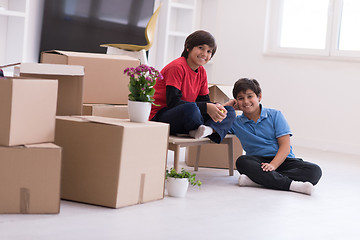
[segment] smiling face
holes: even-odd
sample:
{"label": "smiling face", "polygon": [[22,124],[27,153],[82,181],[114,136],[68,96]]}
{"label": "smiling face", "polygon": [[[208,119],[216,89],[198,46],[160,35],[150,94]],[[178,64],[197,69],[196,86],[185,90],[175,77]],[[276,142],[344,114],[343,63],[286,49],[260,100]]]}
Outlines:
{"label": "smiling face", "polygon": [[206,64],[211,58],[213,49],[207,45],[205,44],[201,45],[199,45],[194,47],[189,51],[188,52],[187,62],[190,67],[192,70],[196,70],[199,66],[202,66]]}
{"label": "smiling face", "polygon": [[250,90],[252,89],[247,89],[246,92],[242,92],[244,91],[238,93],[236,98],[237,104],[240,110],[242,110],[244,115],[250,119],[254,120],[261,116],[260,115],[261,111],[260,106],[260,101],[262,97],[261,93],[257,96],[254,91]]}

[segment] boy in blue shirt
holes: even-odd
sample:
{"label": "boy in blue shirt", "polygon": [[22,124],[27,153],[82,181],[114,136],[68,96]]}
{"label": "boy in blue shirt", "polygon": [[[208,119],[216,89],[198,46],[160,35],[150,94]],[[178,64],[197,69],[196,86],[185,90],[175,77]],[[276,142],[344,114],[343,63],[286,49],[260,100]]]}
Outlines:
{"label": "boy in blue shirt", "polygon": [[262,96],[262,92],[259,83],[254,79],[241,78],[234,84],[233,93],[234,98],[224,105],[231,106],[238,110],[244,111],[242,115],[238,116],[232,126],[231,131],[239,138],[246,153],[246,155],[241,156],[237,159],[236,166],[240,174],[239,181],[240,186],[262,186],[273,189],[293,191],[311,195],[322,174],[321,168],[317,165],[295,157],[290,142],[290,137],[292,133],[288,124],[281,112],[277,110],[263,107],[260,103]]}

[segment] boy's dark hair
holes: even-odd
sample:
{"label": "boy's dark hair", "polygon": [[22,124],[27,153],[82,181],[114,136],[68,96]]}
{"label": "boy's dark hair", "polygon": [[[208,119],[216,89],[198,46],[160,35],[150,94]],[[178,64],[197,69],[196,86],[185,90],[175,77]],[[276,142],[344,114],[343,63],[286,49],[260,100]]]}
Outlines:
{"label": "boy's dark hair", "polygon": [[253,79],[245,78],[241,78],[235,82],[233,89],[233,96],[236,100],[238,93],[242,92],[244,93],[249,89],[253,91],[258,97],[261,93],[262,91],[260,85],[257,80]]}
{"label": "boy's dark hair", "polygon": [[189,35],[186,39],[184,45],[184,49],[181,56],[186,58],[187,60],[189,51],[191,51],[194,47],[205,44],[212,48],[212,54],[211,58],[213,57],[216,51],[217,47],[215,40],[215,39],[209,32],[202,30],[198,30]]}

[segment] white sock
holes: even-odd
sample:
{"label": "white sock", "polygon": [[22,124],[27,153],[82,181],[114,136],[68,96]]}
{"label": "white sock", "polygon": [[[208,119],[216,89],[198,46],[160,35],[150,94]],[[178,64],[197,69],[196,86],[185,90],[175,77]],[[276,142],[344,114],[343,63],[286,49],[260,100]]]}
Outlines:
{"label": "white sock", "polygon": [[244,174],[240,174],[239,178],[239,182],[238,180],[240,186],[248,186],[257,187],[261,186],[261,185],[254,182],[246,175]]}
{"label": "white sock", "polygon": [[203,125],[201,125],[197,128],[199,129],[189,131],[189,135],[194,138],[196,139],[200,139],[212,134],[213,133],[213,129],[211,127]]}
{"label": "white sock", "polygon": [[290,186],[289,190],[292,191],[306,194],[310,195],[312,194],[314,190],[314,185],[309,182],[292,181],[290,185]]}

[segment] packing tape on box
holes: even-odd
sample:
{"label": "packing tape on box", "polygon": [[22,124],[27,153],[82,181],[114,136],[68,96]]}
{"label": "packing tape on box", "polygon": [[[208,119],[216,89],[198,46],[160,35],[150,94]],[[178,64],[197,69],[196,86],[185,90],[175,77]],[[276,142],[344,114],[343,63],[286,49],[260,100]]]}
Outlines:
{"label": "packing tape on box", "polygon": [[27,213],[29,212],[30,204],[30,190],[27,188],[20,188],[20,213]]}
{"label": "packing tape on box", "polygon": [[139,204],[145,202],[143,201],[144,195],[144,191],[145,177],[145,173],[142,173],[141,176],[140,184],[139,193],[139,197],[138,202]]}

